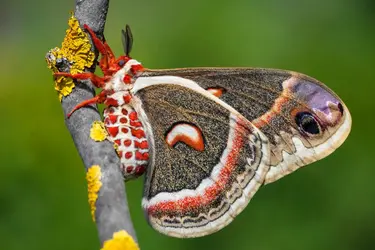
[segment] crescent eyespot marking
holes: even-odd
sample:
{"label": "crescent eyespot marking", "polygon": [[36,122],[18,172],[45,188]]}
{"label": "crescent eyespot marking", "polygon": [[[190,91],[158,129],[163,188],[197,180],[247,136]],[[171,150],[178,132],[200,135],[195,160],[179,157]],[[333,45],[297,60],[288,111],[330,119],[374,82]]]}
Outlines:
{"label": "crescent eyespot marking", "polygon": [[217,97],[221,97],[225,91],[223,88],[218,87],[214,88],[216,87],[210,87],[206,89],[206,90],[212,94]]}
{"label": "crescent eyespot marking", "polygon": [[204,142],[201,130],[197,127],[194,125],[186,123],[180,123],[178,124],[173,126],[168,132],[166,137],[166,141],[168,145],[172,147],[178,142],[182,142],[193,148],[198,151],[203,151],[204,149]]}

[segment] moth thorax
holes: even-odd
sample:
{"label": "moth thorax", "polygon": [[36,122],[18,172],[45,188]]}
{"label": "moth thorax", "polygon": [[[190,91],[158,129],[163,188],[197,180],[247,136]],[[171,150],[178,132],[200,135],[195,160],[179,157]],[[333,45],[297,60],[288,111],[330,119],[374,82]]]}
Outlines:
{"label": "moth thorax", "polygon": [[111,79],[106,85],[105,89],[107,90],[111,90],[115,92],[124,91],[128,91],[133,88],[133,84],[138,76],[143,70],[143,66],[137,61],[133,59],[131,59],[119,70],[113,75]]}
{"label": "moth thorax", "polygon": [[125,104],[118,106],[110,106],[104,110],[104,120],[105,126],[109,135],[108,139],[113,142],[118,155],[119,155],[121,162],[121,169],[125,179],[126,180],[138,177],[144,173],[148,164],[149,156],[148,142],[147,141],[145,131],[141,122],[138,118],[138,115],[131,105],[127,104]]}

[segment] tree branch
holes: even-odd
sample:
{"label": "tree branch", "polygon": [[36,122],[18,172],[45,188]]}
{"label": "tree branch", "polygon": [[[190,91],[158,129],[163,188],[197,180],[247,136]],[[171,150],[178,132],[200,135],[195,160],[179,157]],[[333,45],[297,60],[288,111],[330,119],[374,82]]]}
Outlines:
{"label": "tree branch", "polygon": [[[91,106],[77,110],[69,119],[65,118],[65,122],[67,127],[70,132],[76,147],[82,159],[87,172],[92,165],[99,165],[101,170],[101,186],[96,203],[96,208],[95,215],[100,241],[102,245],[106,240],[111,239],[114,233],[125,229],[136,241],[135,231],[132,224],[129,212],[125,189],[124,181],[120,169],[120,161],[114,149],[113,144],[106,140],[101,142],[96,142],[90,138],[90,129],[93,122],[101,119],[97,107]],[[75,15],[82,29],[84,24],[87,24],[99,37],[103,37],[103,33],[108,9],[109,0],[76,0]],[[95,94],[93,86],[89,80],[83,80],[76,85],[72,93],[62,99],[62,106],[65,116],[79,103],[85,100],[92,98]],[[95,65],[90,70],[92,73],[95,69]],[[95,49],[93,45],[91,49]]]}

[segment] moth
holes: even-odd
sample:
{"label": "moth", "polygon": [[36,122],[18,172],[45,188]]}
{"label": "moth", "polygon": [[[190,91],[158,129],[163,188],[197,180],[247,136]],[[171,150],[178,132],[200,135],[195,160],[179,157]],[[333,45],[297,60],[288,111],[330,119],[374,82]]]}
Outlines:
{"label": "moth", "polygon": [[323,158],[330,154],[342,144],[349,134],[351,126],[351,116],[343,101],[324,84],[308,76],[291,71],[259,68],[187,68],[156,70],[144,68],[141,63],[130,57],[133,39],[129,26],[121,32],[125,54],[116,58],[107,43],[99,39],[89,27],[85,26],[101,56],[99,65],[105,76],[100,77],[92,73],[71,74],[62,72],[54,74],[75,79],[90,79],[95,86],[102,89],[98,95],[77,105],[68,116],[78,109],[90,104],[104,103],[106,107],[103,114],[105,126],[110,140],[118,146],[118,154],[121,160],[121,169],[126,181],[146,173],[142,205],[150,225],[159,232],[176,237],[197,237],[207,235],[217,231],[229,224],[247,205],[256,192],[261,186],[275,181],[306,165]]}

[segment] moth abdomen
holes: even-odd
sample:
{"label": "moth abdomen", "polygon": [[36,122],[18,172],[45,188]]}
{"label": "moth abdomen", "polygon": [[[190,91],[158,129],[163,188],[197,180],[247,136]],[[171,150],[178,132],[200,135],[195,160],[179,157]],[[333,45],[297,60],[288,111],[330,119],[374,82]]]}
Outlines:
{"label": "moth abdomen", "polygon": [[142,122],[138,119],[138,115],[132,106],[122,101],[129,95],[126,90],[121,96],[117,93],[107,97],[112,99],[118,103],[124,103],[121,105],[112,105],[104,110],[104,121],[106,129],[109,135],[108,139],[115,144],[115,147],[120,158],[121,164],[121,169],[124,176],[125,180],[136,178],[144,173],[148,164],[149,156],[149,149],[148,142],[146,138],[146,134]]}

